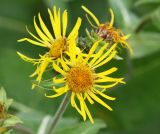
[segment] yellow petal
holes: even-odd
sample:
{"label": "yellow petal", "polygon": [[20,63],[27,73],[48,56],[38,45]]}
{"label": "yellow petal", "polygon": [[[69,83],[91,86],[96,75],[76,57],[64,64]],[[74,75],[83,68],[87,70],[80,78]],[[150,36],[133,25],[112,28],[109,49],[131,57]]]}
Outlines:
{"label": "yellow petal", "polygon": [[97,59],[101,56],[104,51],[104,49],[105,51],[108,44],[107,42],[98,52],[99,53],[95,54],[94,58],[88,63],[91,65],[93,65]]}
{"label": "yellow petal", "polygon": [[70,58],[72,65],[74,61],[75,63],[76,61],[76,37],[72,37],[69,41],[68,44],[69,42],[69,50],[68,54]]}
{"label": "yellow petal", "polygon": [[110,49],[105,52],[107,53],[105,53],[95,62],[94,66],[98,64],[103,60],[106,59],[107,56],[114,50],[115,50],[115,49],[117,45],[115,42],[114,46],[113,44]]}
{"label": "yellow petal", "polygon": [[33,77],[37,75],[39,71],[39,65],[37,65],[37,67],[35,71],[29,76],[32,77]]}
{"label": "yellow petal", "polygon": [[85,62],[89,62],[88,61],[91,57],[97,48],[97,47],[99,44],[99,43],[101,40],[100,41],[96,41],[91,48],[86,58],[85,57]]}
{"label": "yellow petal", "polygon": [[76,94],[80,103],[81,110],[83,119],[84,119],[85,122],[86,119],[86,114],[84,105],[83,101],[84,101],[81,95],[77,94]]}
{"label": "yellow petal", "polygon": [[100,63],[93,67],[93,69],[97,68],[105,64],[111,60],[112,58],[113,60],[113,56],[114,58],[117,52],[115,51],[113,51],[111,55],[108,56],[110,57],[108,57]]}
{"label": "yellow petal", "polygon": [[91,98],[86,92],[85,95],[85,96],[91,104],[94,104],[94,102]]}
{"label": "yellow petal", "polygon": [[118,84],[120,82],[115,82],[115,83],[107,85],[102,85],[94,84],[94,87],[103,88],[101,89],[105,88],[106,89],[111,88]]}
{"label": "yellow petal", "polygon": [[[19,42],[28,41],[30,43],[34,45],[41,46],[42,47],[46,47],[46,45],[36,41],[32,40],[28,38],[24,38],[17,41]],[[48,45],[47,44],[47,46],[48,46]]]}
{"label": "yellow petal", "polygon": [[40,23],[41,27],[43,31],[48,37],[50,40],[54,40],[51,34],[46,26],[43,21],[39,12],[38,16]]}
{"label": "yellow petal", "polygon": [[117,78],[105,77],[101,77],[101,79],[98,79],[93,82],[98,83],[109,82],[113,82],[122,81],[123,78]]}
{"label": "yellow petal", "polygon": [[89,10],[84,6],[81,6],[83,10],[89,14],[93,19],[97,25],[98,27],[100,24],[100,23],[96,16]]}
{"label": "yellow petal", "polygon": [[53,67],[55,70],[63,75],[66,75],[66,72],[64,71],[58,66],[54,63],[53,62]]}
{"label": "yellow petal", "polygon": [[110,29],[113,25],[114,21],[114,14],[112,9],[109,10],[111,15],[111,20],[109,25]]}
{"label": "yellow petal", "polygon": [[84,107],[84,108],[92,124],[94,124],[94,121],[88,108],[85,102],[84,101],[83,99]]}
{"label": "yellow petal", "polygon": [[54,25],[56,25],[55,22],[55,18],[53,16],[52,11],[51,13],[50,9],[48,9],[48,14],[49,12],[50,19],[54,33],[56,40],[59,36],[57,32],[57,27]]}
{"label": "yellow petal", "polygon": [[58,18],[56,6],[54,6],[53,9],[54,17],[54,21],[58,21],[56,19]]}
{"label": "yellow petal", "polygon": [[131,47],[128,43],[124,41],[125,42],[122,42],[126,47],[127,48],[129,49],[131,55],[133,55],[133,51]]}
{"label": "yellow petal", "polygon": [[130,34],[126,35],[122,38],[125,40],[126,40],[132,35]]}
{"label": "yellow petal", "polygon": [[64,70],[67,71],[69,70],[69,68],[63,59],[63,58],[62,56],[60,60],[59,58],[59,61],[61,64]]}
{"label": "yellow petal", "polygon": [[37,85],[36,84],[32,84],[32,85],[31,89],[35,89],[35,88]]}
{"label": "yellow petal", "polygon": [[103,76],[108,75],[116,71],[117,71],[118,68],[114,67],[112,67],[112,68],[100,73],[95,74],[99,76],[99,77]]}
{"label": "yellow petal", "polygon": [[71,66],[72,65],[71,62],[64,57],[63,57],[66,64]]}
{"label": "yellow petal", "polygon": [[112,108],[105,103],[104,101],[99,98],[93,93],[90,91],[88,92],[89,94],[92,98],[93,99],[97,102],[111,111],[112,111]]}
{"label": "yellow petal", "polygon": [[38,62],[39,60],[40,59],[35,59],[28,57],[24,55],[19,52],[16,53],[25,61],[30,62],[34,64]]}
{"label": "yellow petal", "polygon": [[57,22],[59,30],[59,34],[61,35],[61,24],[60,11],[60,7],[58,10],[58,17]]}
{"label": "yellow petal", "polygon": [[37,37],[32,33],[30,32],[27,26],[26,25],[26,29],[29,34],[38,41],[45,45],[47,47],[48,47],[48,43],[45,42]]}
{"label": "yellow petal", "polygon": [[62,94],[66,91],[68,91],[68,86],[64,86],[66,87],[57,88],[57,90],[54,86],[53,88],[53,92],[54,90],[57,94],[61,94],[62,92]]}
{"label": "yellow petal", "polygon": [[47,67],[49,63],[49,62],[46,58],[45,60],[41,62],[41,63],[38,67],[38,75],[37,73],[38,77],[35,79],[39,82],[40,82],[42,78],[42,76]]}
{"label": "yellow petal", "polygon": [[75,99],[75,94],[76,93],[72,92],[71,97],[71,103],[72,107],[73,107],[77,110],[80,115],[82,115],[82,113],[80,109],[78,107],[76,103],[74,97]]}
{"label": "yellow petal", "polygon": [[34,18],[34,26],[36,30],[37,33],[43,41],[48,42],[50,41],[46,35],[41,31],[36,22],[35,17]]}
{"label": "yellow petal", "polygon": [[97,93],[106,99],[111,100],[115,100],[116,98],[115,97],[111,97],[105,94],[98,90],[95,90]]}
{"label": "yellow petal", "polygon": [[77,61],[82,61],[83,59],[83,54],[80,49],[76,47],[76,50],[79,50],[75,52],[77,53],[75,54],[79,55],[77,57]]}
{"label": "yellow petal", "polygon": [[50,95],[45,94],[46,97],[49,98],[55,98],[60,96],[66,92],[62,92],[64,93],[59,93],[52,95],[48,96]]}
{"label": "yellow petal", "polygon": [[59,78],[59,79],[55,77],[53,79],[54,84],[55,83],[64,83],[65,82],[65,78]]}
{"label": "yellow petal", "polygon": [[63,20],[63,35],[65,38],[67,26],[68,22],[68,18],[67,11],[66,9],[63,13],[63,18],[62,16]]}
{"label": "yellow petal", "polygon": [[45,94],[46,97],[49,98],[54,98],[60,96],[68,91],[66,86],[65,88],[64,86],[64,90],[59,91],[61,92],[56,91],[59,93],[53,95],[49,95],[51,96]]}
{"label": "yellow petal", "polygon": [[59,9],[57,14],[56,7],[56,6],[53,7],[54,17],[54,25],[53,25],[55,36],[56,38],[60,38],[61,36],[61,29],[60,16],[60,9]]}
{"label": "yellow petal", "polygon": [[68,37],[69,41],[74,35],[77,35],[80,27],[81,25],[82,19],[79,17],[77,20],[77,21],[74,27]]}

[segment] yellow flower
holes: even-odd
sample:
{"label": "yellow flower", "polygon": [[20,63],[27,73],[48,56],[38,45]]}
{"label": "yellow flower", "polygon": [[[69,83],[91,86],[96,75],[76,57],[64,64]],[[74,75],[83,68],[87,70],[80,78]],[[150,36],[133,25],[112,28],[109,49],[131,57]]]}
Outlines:
{"label": "yellow flower", "polygon": [[[26,28],[28,32],[34,39],[34,40],[28,38],[24,38],[17,41],[20,42],[26,41],[34,45],[35,45],[48,48],[48,51],[43,55],[39,55],[39,57],[41,58],[37,59],[30,58],[18,52],[18,55],[24,60],[32,63],[35,65],[37,65],[37,69],[35,71],[30,77],[37,76],[36,81],[40,82],[42,78],[42,76],[44,72],[50,63],[56,60],[66,51],[68,51],[68,45],[71,44],[75,44],[78,33],[81,23],[81,18],[78,18],[76,23],[70,34],[66,38],[66,32],[68,21],[68,17],[67,10],[64,11],[62,17],[62,21],[61,23],[60,9],[56,10],[56,6],[54,6],[53,9],[53,15],[50,9],[48,9],[49,17],[50,15],[50,20],[52,25],[54,36],[53,35],[48,29],[46,25],[44,23],[39,12],[38,17],[40,24],[40,29],[36,22],[36,17],[34,17],[34,26],[37,33],[39,37],[36,36],[27,29],[29,28]],[[33,84],[32,88],[34,88],[36,86]],[[62,27],[61,25],[62,22]]]}
{"label": "yellow flower", "polygon": [[[101,67],[102,66],[111,60],[116,54],[117,53],[115,49],[116,45],[116,44],[112,45],[109,50],[106,51],[106,47],[110,44],[106,43],[97,53],[97,47],[100,41],[96,41],[93,45],[88,54],[83,54],[80,50],[79,54],[76,55],[75,50],[75,45],[70,44],[69,49],[67,53],[68,57],[68,59],[64,57],[61,58],[58,63],[53,63],[53,68],[63,76],[64,77],[58,78],[54,77],[53,80],[54,83],[63,85],[63,86],[56,88],[58,87],[54,86],[52,91],[56,93],[52,95],[45,95],[49,98],[54,98],[62,95],[66,93],[67,92],[71,92],[71,99],[70,97],[72,107],[74,107],[83,118],[85,121],[86,119],[86,115],[87,115],[92,123],[94,123],[93,119],[85,101],[89,100],[88,101],[93,105],[95,100],[97,102],[111,111],[113,109],[109,106],[102,100],[99,98],[101,97],[105,98],[109,100],[115,100],[115,98],[107,95],[104,92],[108,89],[118,84],[119,83],[125,83],[122,78],[113,78],[109,76],[107,75],[109,75],[117,70],[117,68],[113,67],[109,69],[102,72],[97,72],[97,68]],[[79,99],[80,106],[77,105],[75,99]],[[97,96],[99,95],[100,97]]]}
{"label": "yellow flower", "polygon": [[[111,44],[116,43],[118,44],[119,42],[123,47],[127,47],[130,51],[132,55],[132,52],[133,54],[132,49],[129,44],[125,41],[131,36],[129,35],[123,35],[123,34],[120,29],[118,29],[114,27],[113,28],[114,18],[114,14],[112,9],[109,10],[111,15],[111,21],[109,22],[104,23],[100,23],[96,16],[88,9],[84,6],[82,6],[82,9],[87,13],[86,15],[87,19],[91,25],[93,27],[97,29],[97,31],[96,31],[98,36],[102,38],[106,41],[107,41]],[[96,24],[96,26],[91,22],[87,14],[89,14],[93,19]]]}

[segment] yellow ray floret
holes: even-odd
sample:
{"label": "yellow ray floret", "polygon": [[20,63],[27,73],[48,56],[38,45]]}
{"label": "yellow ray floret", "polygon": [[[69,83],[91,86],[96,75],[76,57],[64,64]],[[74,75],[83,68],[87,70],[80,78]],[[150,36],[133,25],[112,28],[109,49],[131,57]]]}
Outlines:
{"label": "yellow ray floret", "polygon": [[118,46],[118,43],[122,45],[124,47],[128,48],[131,54],[133,53],[132,50],[131,46],[126,42],[128,41],[126,41],[129,37],[128,35],[124,36],[120,30],[114,27],[113,28],[114,20],[114,14],[112,9],[109,9],[110,15],[111,13],[111,18],[110,22],[100,23],[100,22],[96,16],[88,9],[84,6],[82,6],[82,9],[89,15],[90,15],[96,24],[96,26],[92,23],[87,15],[86,14],[87,19],[91,25],[93,27],[97,29],[96,31],[98,36],[99,36],[104,40],[110,43],[110,44],[115,43],[117,43]]}
{"label": "yellow ray floret", "polygon": [[[92,123],[94,123],[94,121],[90,112],[87,106],[86,101],[86,100],[90,101],[88,102],[93,105],[95,101],[96,102],[100,104],[112,112],[112,108],[104,102],[101,98],[104,98],[111,101],[115,100],[115,98],[109,96],[104,93],[107,89],[111,88],[120,83],[126,84],[125,83],[122,78],[114,78],[110,76],[113,72],[117,71],[117,67],[113,67],[109,69],[102,72],[97,72],[97,68],[98,68],[109,62],[114,57],[116,53],[115,49],[115,45],[114,45],[108,50],[104,49],[104,47],[101,47],[101,49],[97,51],[97,48],[100,41],[96,41],[92,46],[88,54],[85,55],[80,51],[77,57],[76,53],[72,53],[76,48],[75,46],[71,46],[71,43],[70,46],[70,50],[68,51],[67,58],[68,56],[67,63],[65,57],[61,57],[61,58],[58,63],[55,62],[52,67],[64,77],[58,78],[54,78],[53,81],[55,84],[61,83],[63,86],[59,88],[53,87],[53,91],[56,92],[52,95],[47,95],[46,93],[46,96],[50,98],[54,98],[66,93],[67,92],[71,92],[71,106],[76,109],[81,116],[82,116],[84,121],[85,121],[87,117],[89,118]],[[79,105],[78,106],[77,101],[79,101]],[[104,46],[108,45],[107,42]]]}
{"label": "yellow ray floret", "polygon": [[[26,26],[27,31],[32,38],[33,36],[33,39],[26,37],[19,40],[18,41],[18,42],[22,42],[26,41],[34,45],[41,46],[41,47],[45,47],[49,50],[43,55],[41,57],[40,55],[38,59],[34,59],[26,56],[18,52],[18,55],[24,60],[33,64],[37,66],[37,68],[33,74],[30,77],[37,76],[36,81],[39,82],[41,81],[43,73],[44,73],[50,63],[52,63],[61,57],[63,54],[64,53],[69,50],[69,45],[73,46],[76,45],[76,40],[81,23],[81,18],[78,18],[76,23],[72,30],[68,36],[66,36],[67,27],[68,23],[68,15],[67,10],[64,11],[62,15],[62,21],[61,23],[61,18],[60,9],[58,9],[58,13],[56,7],[55,5],[53,8],[53,13],[49,8],[48,11],[53,31],[50,31],[45,24],[39,12],[38,17],[38,18],[40,26],[39,27],[36,21],[36,17],[35,16],[33,20],[35,29],[37,35],[35,35],[31,32],[30,32],[28,28]],[[35,87],[35,84],[32,86]]]}

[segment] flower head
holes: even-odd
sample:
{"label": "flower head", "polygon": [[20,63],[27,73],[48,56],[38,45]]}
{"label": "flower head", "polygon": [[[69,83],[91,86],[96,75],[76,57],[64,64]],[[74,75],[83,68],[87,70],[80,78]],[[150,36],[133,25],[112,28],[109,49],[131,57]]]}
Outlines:
{"label": "flower head", "polygon": [[[131,35],[123,35],[123,34],[120,29],[118,29],[114,27],[113,28],[114,20],[114,14],[112,9],[109,10],[111,15],[111,21],[109,22],[104,23],[100,23],[97,17],[88,9],[84,6],[82,6],[83,10],[87,13],[86,16],[88,20],[92,27],[96,28],[96,32],[98,36],[102,38],[104,40],[108,42],[112,45],[112,44],[117,43],[117,44],[120,43],[123,47],[127,47],[130,51],[132,54],[132,48],[130,46],[126,41],[130,36]],[[89,14],[93,19],[96,24],[96,26],[91,22],[87,14]]]}
{"label": "flower head", "polygon": [[[78,33],[81,23],[81,18],[78,18],[76,23],[70,34],[67,37],[66,35],[68,20],[68,15],[67,10],[64,11],[62,17],[62,21],[61,23],[60,9],[56,10],[56,6],[54,6],[53,11],[53,15],[50,9],[48,9],[48,14],[49,12],[50,19],[52,26],[54,35],[50,32],[45,24],[42,19],[40,13],[38,14],[38,18],[40,23],[40,27],[38,26],[36,21],[36,17],[34,17],[34,26],[37,33],[39,37],[36,36],[27,29],[29,28],[26,28],[28,32],[34,39],[24,38],[17,41],[20,42],[26,41],[34,45],[35,45],[48,48],[48,50],[44,55],[40,55],[38,56],[41,58],[37,59],[30,58],[18,52],[18,55],[24,60],[28,62],[30,62],[37,66],[37,68],[33,74],[30,77],[37,76],[36,81],[40,82],[43,74],[46,69],[50,63],[56,60],[66,51],[68,51],[68,48],[69,44],[75,44]],[[33,83],[33,87],[35,86]],[[62,27],[61,25],[62,22]]]}
{"label": "flower head", "polygon": [[[106,51],[106,47],[110,44],[106,43],[97,53],[97,45],[98,47],[100,41],[96,41],[93,45],[88,54],[84,54],[80,51],[77,55],[75,52],[76,48],[75,45],[70,44],[69,46],[69,50],[70,51],[66,52],[68,56],[67,57],[63,57],[59,59],[58,63],[53,63],[53,68],[63,76],[62,78],[58,78],[54,77],[53,79],[53,83],[62,85],[62,87],[58,87],[58,89],[55,85],[52,90],[56,93],[52,95],[45,95],[49,98],[54,98],[62,95],[66,93],[67,92],[71,92],[71,103],[72,107],[74,107],[83,118],[85,121],[87,115],[92,123],[94,122],[90,112],[86,104],[87,99],[93,105],[95,101],[97,102],[111,111],[112,111],[112,108],[106,104],[103,100],[101,100],[99,96],[100,96],[109,100],[115,100],[115,98],[107,95],[104,92],[108,89],[118,84],[119,83],[124,83],[123,78],[113,78],[109,76],[107,75],[109,75],[117,70],[117,68],[113,67],[109,69],[102,72],[97,72],[97,68],[98,68],[102,66],[111,60],[116,54],[117,53],[115,49],[116,45],[116,44],[110,47],[110,49]],[[79,99],[80,106],[78,106],[75,99]]]}

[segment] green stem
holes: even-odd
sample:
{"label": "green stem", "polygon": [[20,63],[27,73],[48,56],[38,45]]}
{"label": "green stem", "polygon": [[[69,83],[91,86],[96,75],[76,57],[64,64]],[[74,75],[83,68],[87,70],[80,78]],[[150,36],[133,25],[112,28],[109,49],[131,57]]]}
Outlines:
{"label": "green stem", "polygon": [[48,130],[49,130],[48,133],[49,134],[53,134],[55,128],[58,122],[64,113],[68,105],[69,101],[69,94],[71,93],[67,92],[62,101],[56,113],[55,114],[55,115],[51,121],[50,124],[51,124]]}
{"label": "green stem", "polygon": [[19,125],[15,126],[9,127],[9,129],[14,129],[16,131],[20,132],[24,134],[34,134],[34,132],[32,130],[21,125]]}

